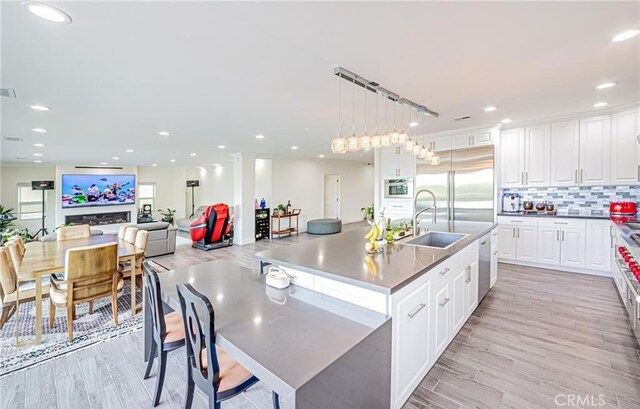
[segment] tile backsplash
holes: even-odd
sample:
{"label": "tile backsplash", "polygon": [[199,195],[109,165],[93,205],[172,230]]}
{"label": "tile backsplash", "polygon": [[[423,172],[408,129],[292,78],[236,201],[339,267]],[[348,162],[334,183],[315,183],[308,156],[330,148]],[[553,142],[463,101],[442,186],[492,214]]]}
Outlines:
{"label": "tile backsplash", "polygon": [[535,204],[541,202],[548,202],[554,204],[558,212],[599,212],[608,213],[609,206],[609,202],[614,201],[634,201],[640,205],[640,185],[630,185],[626,186],[588,186],[525,188],[502,189],[500,197],[502,199],[502,193],[519,193],[521,197],[521,201],[531,201]]}

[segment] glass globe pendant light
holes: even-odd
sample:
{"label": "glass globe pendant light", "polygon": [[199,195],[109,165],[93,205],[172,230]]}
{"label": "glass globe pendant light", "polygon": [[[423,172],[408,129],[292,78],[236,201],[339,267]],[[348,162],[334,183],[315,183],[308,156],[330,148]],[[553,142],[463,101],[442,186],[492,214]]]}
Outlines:
{"label": "glass globe pendant light", "polygon": [[427,154],[428,150],[423,146],[420,147],[420,151],[418,157],[418,158],[423,160],[426,159]]}
{"label": "glass globe pendant light", "polygon": [[384,147],[390,147],[391,145],[391,137],[389,133],[388,132],[387,112],[388,104],[388,96],[385,96],[385,131],[383,135],[381,135],[381,146]]}
{"label": "glass globe pendant light", "polygon": [[375,111],[376,113],[375,117],[376,129],[374,134],[371,138],[371,147],[375,149],[380,148],[382,145],[381,137],[378,133],[378,93],[376,89],[376,94],[375,101],[376,107]]}
{"label": "glass globe pendant light", "polygon": [[441,162],[440,157],[438,156],[434,156],[431,160],[431,165],[436,166],[440,164]]}
{"label": "glass globe pendant light", "polygon": [[366,151],[370,150],[372,146],[371,137],[367,132],[367,97],[368,89],[365,83],[364,92],[364,131],[363,135],[359,137],[361,150],[362,149]]}
{"label": "glass globe pendant light", "polygon": [[352,116],[352,135],[346,139],[347,145],[347,152],[356,152],[360,150],[360,139],[355,134],[355,79],[353,79],[352,106],[353,115]]}
{"label": "glass globe pendant light", "polygon": [[399,134],[396,130],[396,108],[397,102],[394,102],[394,129],[392,133],[390,135],[391,144],[398,144],[399,142]]}
{"label": "glass globe pendant light", "polygon": [[343,154],[347,152],[347,145],[346,140],[341,134],[341,79],[338,75],[339,100],[338,107],[339,114],[338,112],[338,135],[332,139],[331,144],[331,149],[332,153],[337,154]]}
{"label": "glass globe pendant light", "polygon": [[[420,157],[419,156],[423,147],[417,142],[416,143],[414,147],[413,152],[416,157]],[[424,120],[421,121],[424,123]],[[419,112],[420,111],[416,112],[419,113]],[[411,117],[410,118],[411,120]]]}
{"label": "glass globe pendant light", "polygon": [[413,149],[413,145],[411,145],[411,149],[405,145],[407,143],[410,139],[407,133],[402,129],[404,126],[404,109],[402,105],[402,103],[400,103],[401,113],[401,130],[398,134],[398,142],[400,145],[404,145],[407,150],[411,150]]}

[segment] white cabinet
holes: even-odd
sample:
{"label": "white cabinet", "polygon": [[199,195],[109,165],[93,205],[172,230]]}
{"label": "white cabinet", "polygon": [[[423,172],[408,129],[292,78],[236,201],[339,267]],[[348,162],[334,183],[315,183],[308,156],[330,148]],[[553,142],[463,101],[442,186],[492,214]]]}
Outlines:
{"label": "white cabinet", "polygon": [[529,262],[535,262],[537,257],[537,221],[535,218],[500,216],[498,218],[498,229],[499,239],[498,256],[500,259],[513,260],[519,260]]}
{"label": "white cabinet", "polygon": [[585,265],[587,269],[611,272],[612,256],[611,222],[607,220],[586,220],[586,244]]}
{"label": "white cabinet", "polygon": [[382,179],[397,178],[401,177],[406,178],[411,178],[415,176],[415,155],[410,153],[400,146],[394,146],[396,147],[383,148],[380,155],[382,164]]}
{"label": "white cabinet", "polygon": [[490,288],[497,282],[498,274],[498,260],[499,238],[499,229],[497,228],[492,231],[491,235],[492,239],[491,250],[490,273]]}
{"label": "white cabinet", "polygon": [[537,227],[531,226],[520,226],[516,228],[516,239],[517,243],[516,248],[516,260],[535,262],[537,259]]}
{"label": "white cabinet", "polygon": [[560,228],[551,226],[542,226],[538,228],[538,262],[543,264],[560,265]]}
{"label": "white cabinet", "polygon": [[465,270],[465,318],[471,315],[478,305],[478,290],[479,270],[479,266],[478,261],[474,261],[474,262],[467,266]]}
{"label": "white cabinet", "polygon": [[453,277],[451,289],[452,289],[452,299],[451,303],[452,313],[452,331],[455,335],[462,327],[466,320],[466,305],[465,303],[467,287],[467,268],[459,269]]}
{"label": "white cabinet", "polygon": [[550,130],[550,124],[526,127],[525,132],[524,153],[525,157],[524,162],[524,185],[529,186],[548,186],[550,183],[550,157],[551,153]]}
{"label": "white cabinet", "polygon": [[450,340],[451,328],[451,321],[450,317],[451,307],[450,300],[451,302],[451,290],[450,285],[448,282],[438,291],[432,299],[431,307],[434,312],[433,332],[434,342],[434,356],[437,357],[445,350]]}
{"label": "white cabinet", "polygon": [[498,257],[502,259],[512,260],[516,260],[516,249],[517,241],[516,243],[515,233],[516,227],[509,225],[498,225]]}
{"label": "white cabinet", "polygon": [[612,118],[611,151],[611,184],[635,183],[640,182],[640,145],[637,138],[640,133],[640,112],[636,109],[632,110],[614,114]]}
{"label": "white cabinet", "polygon": [[524,164],[525,160],[524,156],[524,128],[517,128],[504,131],[501,135],[501,187],[519,187],[524,185]]}
{"label": "white cabinet", "polygon": [[574,267],[584,267],[585,263],[585,230],[576,228],[563,228],[561,231],[561,257],[560,264],[565,266]]}
{"label": "white cabinet", "polygon": [[474,132],[473,133],[471,139],[473,146],[477,146],[490,145],[494,143],[493,133],[491,130]]}
{"label": "white cabinet", "polygon": [[435,136],[430,139],[427,147],[434,151],[443,151],[453,149],[452,139],[451,135],[444,135],[442,136]]}
{"label": "white cabinet", "polygon": [[551,186],[565,186],[578,184],[578,178],[580,151],[579,136],[579,121],[564,121],[562,122],[552,123],[550,128],[551,158]]}
{"label": "white cabinet", "polygon": [[464,133],[455,134],[451,135],[451,143],[452,149],[465,148],[473,146],[473,136],[471,132],[462,132]]}
{"label": "white cabinet", "polygon": [[580,120],[580,168],[578,178],[580,185],[602,185],[610,183],[611,152],[611,134],[610,130],[611,116],[599,116]]}

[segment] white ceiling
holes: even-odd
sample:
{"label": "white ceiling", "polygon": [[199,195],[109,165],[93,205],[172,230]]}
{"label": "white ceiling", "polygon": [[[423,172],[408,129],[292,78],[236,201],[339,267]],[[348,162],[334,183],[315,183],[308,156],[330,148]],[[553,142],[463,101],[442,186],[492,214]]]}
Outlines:
{"label": "white ceiling", "polygon": [[[17,99],[2,98],[2,136],[22,136],[24,143],[2,141],[2,162],[31,162],[35,151],[42,151],[44,162],[98,163],[119,155],[119,164],[168,164],[172,157],[177,165],[202,165],[222,160],[232,152],[243,151],[268,155],[331,156],[328,143],[337,130],[337,78],[331,73],[335,64],[350,69],[442,114],[428,131],[494,124],[507,117],[520,121],[594,110],[593,103],[603,100],[614,106],[640,100],[640,39],[616,43],[609,41],[617,32],[640,27],[640,2],[312,3],[103,2],[51,2],[73,18],[71,25],[54,24],[31,15],[17,2],[2,2],[2,87],[15,88]],[[343,84],[343,134],[351,133],[351,87]],[[362,132],[362,90],[358,88],[357,133]],[[51,112],[36,112],[26,107],[31,103],[52,106]],[[606,80],[620,84],[612,89],[598,91],[593,88]],[[369,97],[369,129],[373,129],[374,108]],[[459,124],[451,118],[470,114],[474,119]],[[38,126],[50,130],[44,136],[30,131]],[[487,105],[498,105],[499,111],[483,113]],[[170,137],[159,137],[158,130],[170,130]],[[44,150],[32,147],[35,142],[46,143]],[[254,139],[259,132],[267,136],[263,141]],[[354,153],[346,158],[365,160]],[[220,143],[228,147],[222,152],[217,147]],[[292,144],[301,148],[291,152]]]}

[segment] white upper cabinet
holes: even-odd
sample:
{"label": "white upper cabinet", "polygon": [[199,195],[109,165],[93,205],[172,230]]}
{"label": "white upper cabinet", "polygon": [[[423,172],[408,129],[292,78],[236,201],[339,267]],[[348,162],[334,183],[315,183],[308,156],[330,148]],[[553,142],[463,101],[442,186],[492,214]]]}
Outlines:
{"label": "white upper cabinet", "polygon": [[607,115],[589,118],[580,120],[580,168],[578,177],[580,185],[602,185],[610,183],[611,151],[611,117]]}
{"label": "white upper cabinet", "polygon": [[551,153],[550,138],[550,124],[526,127],[525,132],[524,155],[525,156],[524,185],[529,186],[548,186],[550,183],[550,157]]}
{"label": "white upper cabinet", "polygon": [[640,146],[637,138],[640,133],[640,113],[638,109],[617,113],[612,116],[611,153],[611,183],[616,184],[635,183],[640,182]]}
{"label": "white upper cabinet", "polygon": [[402,147],[398,146],[393,147],[383,148],[380,153],[380,155],[382,166],[382,179],[387,179],[403,177],[406,178],[415,176],[415,155],[407,151]]}
{"label": "white upper cabinet", "polygon": [[443,136],[439,136],[431,138],[429,146],[426,147],[429,148],[433,151],[443,151],[453,149],[452,140],[451,135],[445,135]]}
{"label": "white upper cabinet", "polygon": [[471,132],[464,132],[457,134],[451,135],[451,145],[453,149],[464,148],[468,147],[473,146],[473,137]]}
{"label": "white upper cabinet", "polygon": [[524,128],[517,128],[504,131],[501,136],[501,187],[520,187],[524,185],[524,136]]}
{"label": "white upper cabinet", "polygon": [[579,160],[579,120],[553,123],[550,128],[551,158],[551,186],[565,186],[578,184]]}

